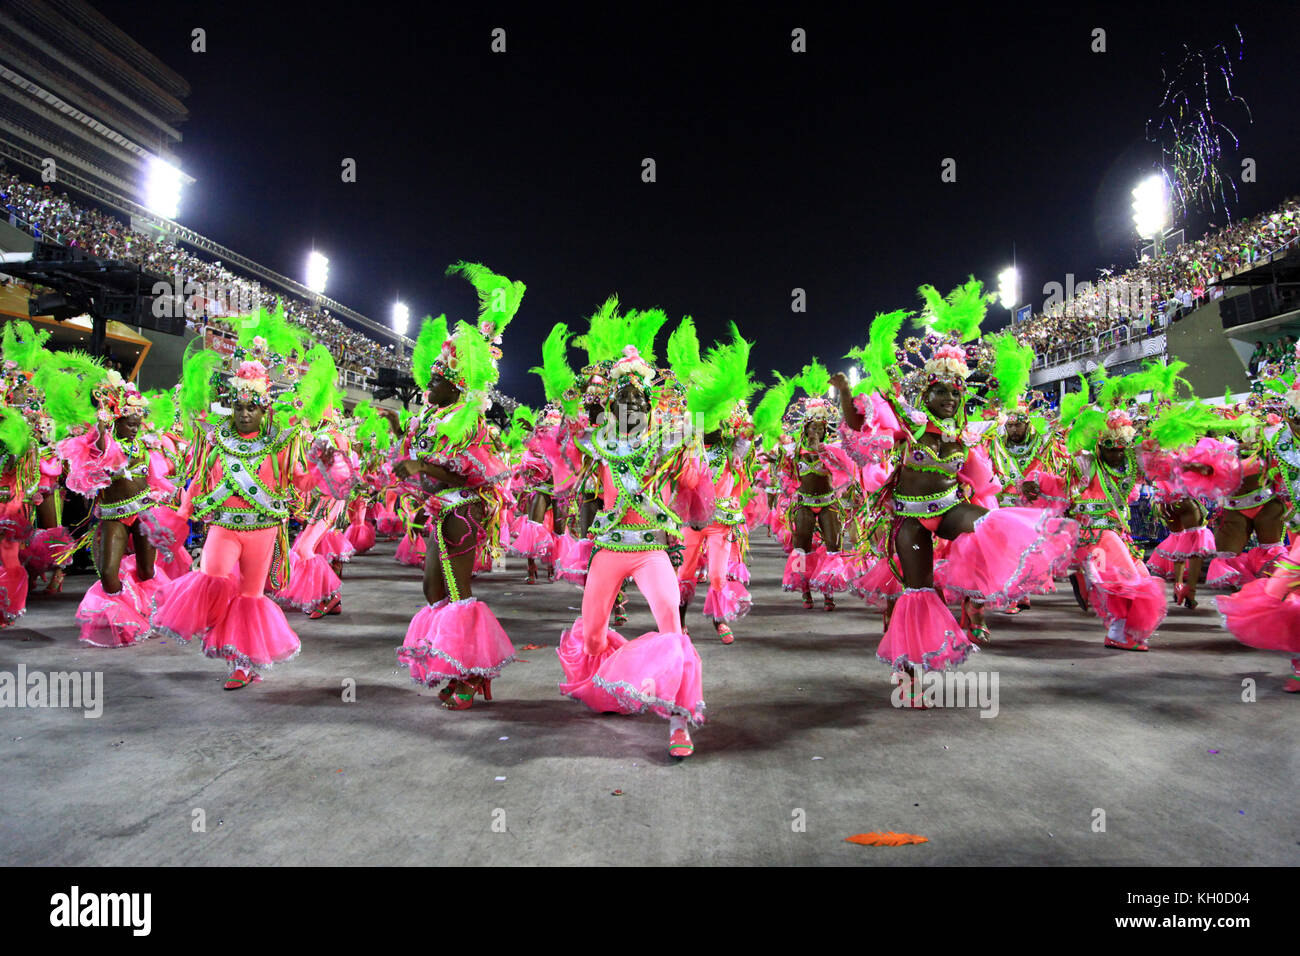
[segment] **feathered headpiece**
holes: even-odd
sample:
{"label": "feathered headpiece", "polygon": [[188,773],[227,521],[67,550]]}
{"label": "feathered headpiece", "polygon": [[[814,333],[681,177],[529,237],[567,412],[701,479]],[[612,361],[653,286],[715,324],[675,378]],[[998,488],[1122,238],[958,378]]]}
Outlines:
{"label": "feathered headpiece", "polygon": [[499,347],[504,331],[519,309],[526,287],[523,282],[510,280],[493,272],[484,265],[460,261],[448,267],[446,275],[460,275],[468,280],[475,288],[479,301],[478,332],[493,346],[492,358],[497,361],[501,357]]}
{"label": "feathered headpiece", "polygon": [[[707,434],[717,430],[725,419],[732,415],[738,406],[742,409],[759,385],[753,379],[748,367],[751,344],[743,339],[734,323],[731,325],[732,341],[727,344],[716,344],[711,348],[702,362],[698,362],[685,381],[687,389],[687,409],[701,424],[702,433]],[[675,365],[674,372],[682,377]]]}
{"label": "feathered headpiece", "polygon": [[568,362],[567,356],[570,333],[565,323],[556,323],[542,345],[542,365],[528,370],[540,376],[543,383],[545,395],[548,401],[560,403],[568,415],[576,415],[580,399],[576,391],[577,379]]}
{"label": "feathered headpiece", "polygon": [[654,341],[667,319],[667,315],[662,309],[634,310],[622,315],[618,310],[619,302],[617,295],[613,295],[590,317],[588,333],[575,339],[575,344],[587,351],[589,364],[620,360],[626,346],[632,346],[645,362],[652,365],[655,361]]}
{"label": "feathered headpiece", "polygon": [[786,412],[798,383],[797,377],[787,378],[774,371],[775,384],[769,388],[757,405],[753,416],[755,433],[763,438],[769,446],[776,444],[780,437]]}

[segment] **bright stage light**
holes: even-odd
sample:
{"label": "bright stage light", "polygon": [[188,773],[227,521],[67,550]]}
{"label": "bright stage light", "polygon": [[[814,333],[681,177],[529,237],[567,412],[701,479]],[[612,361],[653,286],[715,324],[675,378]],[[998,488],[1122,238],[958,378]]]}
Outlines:
{"label": "bright stage light", "polygon": [[1154,173],[1137,185],[1132,191],[1133,220],[1139,236],[1144,239],[1155,239],[1163,234],[1169,223],[1169,199],[1164,176]]}
{"label": "bright stage light", "polygon": [[1009,310],[1013,310],[1019,303],[1019,293],[1020,283],[1018,271],[1014,266],[1005,269],[998,275],[1000,303]]}
{"label": "bright stage light", "polygon": [[409,308],[404,304],[399,302],[394,304],[392,315],[392,325],[396,333],[404,335],[407,331],[409,324]]}
{"label": "bright stage light", "polygon": [[323,294],[327,285],[329,260],[322,254],[313,250],[309,255],[306,273],[306,285],[311,292],[318,294]]}
{"label": "bright stage light", "polygon": [[174,166],[155,156],[150,156],[147,168],[145,188],[145,206],[150,212],[168,219],[175,219],[179,212],[180,195],[183,181],[181,171]]}

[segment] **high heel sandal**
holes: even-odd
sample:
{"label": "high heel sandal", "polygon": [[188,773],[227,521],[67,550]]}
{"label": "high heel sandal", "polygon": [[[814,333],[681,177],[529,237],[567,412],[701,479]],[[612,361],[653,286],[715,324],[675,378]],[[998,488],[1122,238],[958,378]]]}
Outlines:
{"label": "high heel sandal", "polygon": [[[252,683],[262,682],[262,678],[259,674],[240,668],[232,672],[223,685],[223,689],[228,690],[240,689]],[[238,676],[241,674],[248,675],[243,677]]]}
{"label": "high heel sandal", "polygon": [[802,604],[804,609],[813,609],[813,600],[810,592],[805,592],[802,599]]}
{"label": "high heel sandal", "polygon": [[828,612],[836,610],[836,606],[833,598],[831,594],[827,593],[824,596],[823,610]]}
{"label": "high heel sandal", "polygon": [[616,602],[612,618],[613,623],[616,627],[625,625],[628,619],[626,597],[620,592],[618,600]]}
{"label": "high heel sandal", "polygon": [[537,573],[535,565],[530,561],[528,569],[528,574],[526,583],[530,585],[535,585],[537,582]]}
{"label": "high heel sandal", "polygon": [[468,680],[453,680],[448,686],[458,688],[453,690],[443,702],[445,708],[453,710],[465,710],[471,708],[475,694],[482,694],[486,702],[492,700],[491,687],[491,680],[479,677],[472,677]]}
{"label": "high heel sandal", "polygon": [[715,623],[715,629],[721,640],[721,644],[728,645],[733,643],[735,638],[733,632],[727,624],[722,622]]}
{"label": "high heel sandal", "polygon": [[65,573],[62,568],[56,568],[53,572],[49,581],[44,589],[43,593],[49,595],[56,595],[61,593],[65,577]]}
{"label": "high heel sandal", "polygon": [[669,744],[669,755],[675,758],[682,759],[693,754],[694,746],[687,731],[682,729],[671,732]]}

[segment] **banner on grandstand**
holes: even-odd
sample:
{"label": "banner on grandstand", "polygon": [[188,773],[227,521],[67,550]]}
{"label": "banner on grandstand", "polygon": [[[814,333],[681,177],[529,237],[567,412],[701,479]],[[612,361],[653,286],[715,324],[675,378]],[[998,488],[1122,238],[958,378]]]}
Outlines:
{"label": "banner on grandstand", "polygon": [[1019,324],[1029,320],[1032,314],[1032,306],[1028,305],[1017,307],[1014,314],[1014,323]]}
{"label": "banner on grandstand", "polygon": [[224,355],[233,354],[238,341],[235,335],[207,326],[204,330],[204,347],[216,351]]}

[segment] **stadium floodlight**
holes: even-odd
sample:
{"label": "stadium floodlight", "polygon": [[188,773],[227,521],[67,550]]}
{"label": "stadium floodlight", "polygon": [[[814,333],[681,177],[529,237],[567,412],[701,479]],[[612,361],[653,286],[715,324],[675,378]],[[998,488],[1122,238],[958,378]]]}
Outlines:
{"label": "stadium floodlight", "polygon": [[410,312],[408,307],[400,302],[396,302],[393,307],[392,318],[392,324],[394,331],[401,335],[405,334],[409,326],[409,318]]}
{"label": "stadium floodlight", "polygon": [[1139,236],[1144,239],[1155,239],[1162,237],[1169,223],[1170,214],[1168,193],[1164,177],[1159,174],[1152,174],[1137,185],[1132,191],[1133,220]]}
{"label": "stadium floodlight", "polygon": [[327,284],[329,259],[319,252],[313,250],[308,257],[306,273],[306,285],[311,292],[318,294],[323,294]]}
{"label": "stadium floodlight", "polygon": [[146,171],[145,194],[145,206],[151,212],[162,217],[174,220],[178,215],[183,178],[180,169],[155,156],[150,156]]}
{"label": "stadium floodlight", "polygon": [[1019,298],[1020,280],[1018,270],[1013,266],[1005,269],[998,275],[1000,301],[1003,307],[1012,310],[1019,304]]}

